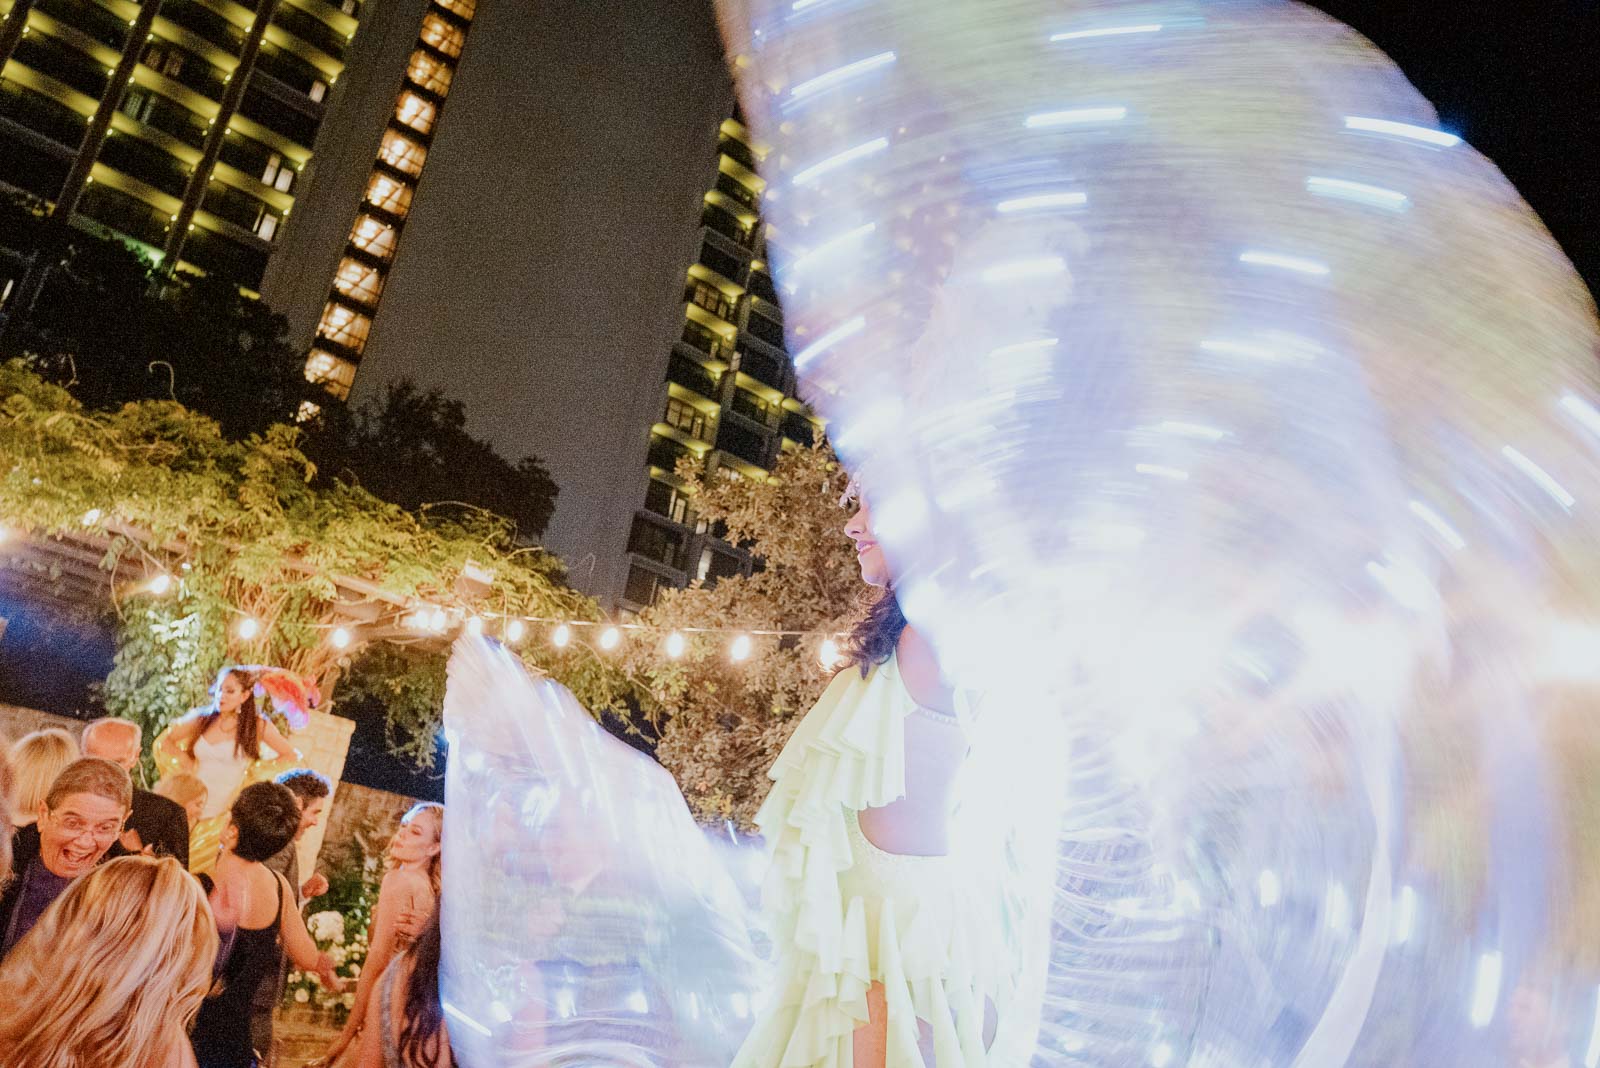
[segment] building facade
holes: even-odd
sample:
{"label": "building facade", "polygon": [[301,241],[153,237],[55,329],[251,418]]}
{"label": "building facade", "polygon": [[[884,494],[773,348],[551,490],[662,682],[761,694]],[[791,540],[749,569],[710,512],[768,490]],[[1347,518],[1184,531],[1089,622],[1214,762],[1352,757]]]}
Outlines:
{"label": "building facade", "polygon": [[697,255],[685,274],[681,331],[671,347],[646,461],[648,480],[643,506],[634,514],[629,537],[627,577],[616,603],[625,611],[636,611],[653,603],[660,589],[749,573],[749,555],[722,540],[697,516],[677,469],[685,459],[713,478],[766,477],[783,449],[811,446],[822,435],[822,424],[797,397],[793,366],[785,350],[782,311],[765,255],[769,234],[759,215],[766,184],[756,171],[764,152],[736,116],[721,123],[714,183],[704,196]]}
{"label": "building facade", "polygon": [[348,65],[358,61],[355,44],[375,0],[12,0],[0,0],[6,17],[0,24],[0,183],[67,210],[73,223],[130,241],[167,269],[215,274],[257,293],[301,189],[319,132]]}

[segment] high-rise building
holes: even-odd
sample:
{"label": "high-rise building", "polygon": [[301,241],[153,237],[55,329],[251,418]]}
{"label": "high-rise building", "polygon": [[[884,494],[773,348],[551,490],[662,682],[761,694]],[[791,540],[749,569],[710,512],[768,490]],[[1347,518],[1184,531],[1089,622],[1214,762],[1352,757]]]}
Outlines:
{"label": "high-rise building", "polygon": [[348,64],[360,62],[352,52],[372,0],[2,0],[7,13],[0,27],[0,183],[39,196],[79,225],[122,237],[168,268],[219,275],[257,292],[301,188],[324,117]]}
{"label": "high-rise building", "polygon": [[675,469],[686,456],[702,466],[709,477],[765,477],[783,449],[810,446],[822,433],[821,423],[796,396],[795,374],[785,349],[781,306],[765,257],[768,234],[759,214],[766,184],[756,171],[764,151],[736,116],[721,123],[714,185],[705,193],[697,255],[686,271],[681,334],[672,345],[646,460],[648,483],[644,503],[633,518],[628,545],[629,562],[619,605],[629,611],[652,604],[659,589],[749,573],[749,556],[720,538],[696,514]]}

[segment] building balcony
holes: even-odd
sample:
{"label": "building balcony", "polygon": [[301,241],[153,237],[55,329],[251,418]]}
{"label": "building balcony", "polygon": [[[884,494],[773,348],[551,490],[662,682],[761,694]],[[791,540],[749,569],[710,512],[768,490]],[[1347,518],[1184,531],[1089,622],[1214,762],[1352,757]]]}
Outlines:
{"label": "building balcony", "polygon": [[91,57],[53,38],[31,33],[18,41],[13,56],[14,61],[97,100],[105,93],[109,79],[107,68]]}
{"label": "building balcony", "polygon": [[816,425],[809,419],[797,412],[785,412],[781,425],[781,430],[784,437],[801,445],[809,447],[816,443],[817,435]]}
{"label": "building balcony", "polygon": [[757,339],[742,339],[737,347],[738,357],[738,370],[766,386],[781,391],[785,391],[788,378],[787,361],[784,357],[766,349]]}
{"label": "building balcony", "polygon": [[770,467],[769,458],[770,447],[767,435],[740,425],[732,420],[724,420],[718,429],[716,448],[757,468],[766,469]]}
{"label": "building balcony", "polygon": [[703,359],[726,362],[733,347],[723,335],[690,317],[686,320],[681,337],[681,343],[693,349]]}
{"label": "building balcony", "polygon": [[350,42],[347,36],[319,18],[289,3],[280,3],[273,15],[272,23],[319,51],[336,60],[342,61]]}
{"label": "building balcony", "polygon": [[751,247],[752,230],[734,214],[715,204],[707,203],[703,208],[701,220],[702,226],[720,234],[745,248]]}
{"label": "building balcony", "polygon": [[99,162],[139,180],[180,200],[185,195],[192,172],[191,166],[158,147],[135,137],[115,133],[107,137],[101,150]]}
{"label": "building balcony", "polygon": [[125,41],[128,23],[92,0],[36,0],[34,8],[104,44],[120,51]]}
{"label": "building balcony", "polygon": [[698,395],[714,402],[718,399],[720,392],[721,375],[710,370],[694,359],[674,350],[669,359],[667,380]]}
{"label": "building balcony", "polygon": [[233,23],[216,12],[194,0],[164,0],[158,15],[230,55],[237,55],[243,45],[244,33]]}
{"label": "building balcony", "polygon": [[0,115],[18,125],[70,151],[74,151],[81,141],[88,123],[84,117],[56,99],[23,86],[11,80],[0,81]]}

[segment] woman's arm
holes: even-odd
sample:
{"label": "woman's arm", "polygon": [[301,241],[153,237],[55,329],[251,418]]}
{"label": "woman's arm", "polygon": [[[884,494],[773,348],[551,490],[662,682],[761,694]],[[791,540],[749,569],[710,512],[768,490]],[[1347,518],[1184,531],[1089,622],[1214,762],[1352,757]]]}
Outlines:
{"label": "woman's arm", "polygon": [[297,906],[295,893],[281,873],[273,872],[273,877],[279,882],[281,895],[280,934],[288,957],[297,969],[316,973],[323,984],[336,992],[343,991],[344,981],[336,975],[331,959],[318,949],[306,928]]}
{"label": "woman's arm", "polygon": [[368,956],[362,966],[355,994],[356,1000],[341,1036],[335,1046],[336,1052],[348,1046],[360,1031],[365,1020],[367,1008],[383,971],[395,956],[398,948],[398,928],[400,915],[409,897],[412,884],[418,877],[411,873],[394,871],[385,875],[380,888],[378,901],[368,928],[369,940]]}
{"label": "woman's arm", "polygon": [[192,713],[173,724],[158,737],[155,746],[157,763],[174,763],[180,766],[192,767],[194,759],[192,751],[193,745],[200,732],[202,717],[199,713]]}
{"label": "woman's arm", "polygon": [[289,760],[298,758],[298,752],[293,746],[283,735],[272,721],[264,716],[261,718],[262,730],[262,743],[272,749],[279,760]]}
{"label": "woman's arm", "polygon": [[379,997],[375,996],[368,1003],[360,1034],[357,1068],[385,1068],[383,1057],[382,1015]]}

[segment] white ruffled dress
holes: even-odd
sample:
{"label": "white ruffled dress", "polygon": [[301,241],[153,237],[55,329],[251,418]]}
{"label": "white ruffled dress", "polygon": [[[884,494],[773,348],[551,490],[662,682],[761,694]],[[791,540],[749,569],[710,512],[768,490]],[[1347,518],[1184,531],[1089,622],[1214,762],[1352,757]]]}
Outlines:
{"label": "white ruffled dress", "polygon": [[[777,955],[775,984],[731,1068],[853,1068],[853,1033],[868,1020],[867,991],[875,981],[884,985],[888,1022],[887,1068],[977,1068],[998,1063],[984,1044],[987,1004],[1003,1019],[1017,995],[1016,934],[992,865],[978,858],[952,855],[930,857],[889,854],[866,840],[855,817],[858,810],[890,804],[905,793],[905,718],[917,710],[892,658],[863,677],[853,668],[837,676],[788,742],[768,775],[776,782],[756,819],[775,850],[762,897]],[[925,1061],[919,1047],[919,1020],[931,1028],[933,1060]]]}

